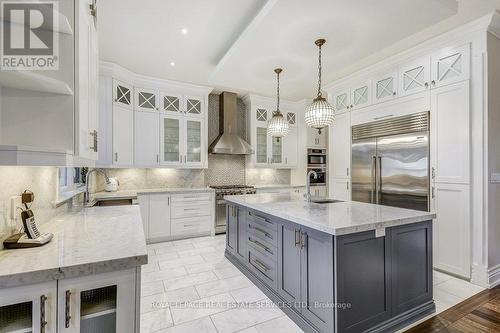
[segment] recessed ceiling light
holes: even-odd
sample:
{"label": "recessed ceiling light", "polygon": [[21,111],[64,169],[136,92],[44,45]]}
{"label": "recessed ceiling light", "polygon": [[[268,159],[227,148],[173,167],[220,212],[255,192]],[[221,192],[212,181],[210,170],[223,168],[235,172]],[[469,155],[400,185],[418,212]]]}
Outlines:
{"label": "recessed ceiling light", "polygon": [[187,35],[188,33],[188,29],[184,28],[182,30],[181,28],[181,32],[183,35]]}
{"label": "recessed ceiling light", "polygon": [[170,66],[175,67],[175,62],[170,62]]}

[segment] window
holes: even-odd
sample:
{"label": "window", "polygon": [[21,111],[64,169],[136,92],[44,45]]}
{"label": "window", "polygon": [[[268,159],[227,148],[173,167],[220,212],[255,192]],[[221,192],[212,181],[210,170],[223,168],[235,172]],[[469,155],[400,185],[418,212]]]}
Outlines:
{"label": "window", "polygon": [[69,167],[62,167],[58,169],[59,193],[62,193],[74,190],[85,185],[84,177],[83,172],[84,174],[86,168],[82,168],[76,167],[75,168]]}

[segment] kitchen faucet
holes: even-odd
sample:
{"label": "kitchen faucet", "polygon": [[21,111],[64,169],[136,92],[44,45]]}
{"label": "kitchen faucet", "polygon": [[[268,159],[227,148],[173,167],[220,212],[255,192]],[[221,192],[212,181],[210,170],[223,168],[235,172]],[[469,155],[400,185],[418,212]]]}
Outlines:
{"label": "kitchen faucet", "polygon": [[109,182],[110,182],[106,172],[104,169],[95,168],[88,171],[86,176],[86,180],[84,196],[84,205],[88,205],[90,201],[89,185],[90,181],[90,175],[94,172],[96,172],[102,174],[105,178],[106,183],[109,184]]}
{"label": "kitchen faucet", "polygon": [[306,194],[304,194],[304,196],[307,202],[311,202],[310,184],[310,176],[313,175],[314,179],[317,179],[318,177],[317,173],[313,170],[310,170],[307,175],[306,184]]}

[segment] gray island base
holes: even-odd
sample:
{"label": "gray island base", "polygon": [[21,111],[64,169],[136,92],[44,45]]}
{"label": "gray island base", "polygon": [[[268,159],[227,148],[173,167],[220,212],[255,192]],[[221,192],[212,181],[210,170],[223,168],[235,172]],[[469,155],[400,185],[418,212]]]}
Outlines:
{"label": "gray island base", "polygon": [[432,273],[432,220],[435,216],[431,213],[355,202],[343,202],[319,204],[305,202],[300,195],[285,193],[233,196],[227,196],[227,216],[226,257],[255,284],[295,322],[306,332],[393,332],[434,312]]}

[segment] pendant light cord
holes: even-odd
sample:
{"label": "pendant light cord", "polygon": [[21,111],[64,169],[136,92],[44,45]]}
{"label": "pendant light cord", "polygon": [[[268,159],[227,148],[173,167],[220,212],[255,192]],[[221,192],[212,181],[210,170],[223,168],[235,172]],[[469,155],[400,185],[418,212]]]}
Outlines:
{"label": "pendant light cord", "polygon": [[318,78],[318,90],[317,97],[321,97],[322,95],[321,91],[321,87],[322,63],[322,58],[321,53],[322,45],[319,45],[319,62],[318,69],[319,73]]}
{"label": "pendant light cord", "polygon": [[279,110],[280,104],[280,74],[278,71],[277,76],[277,114],[281,113],[280,112],[280,108]]}

